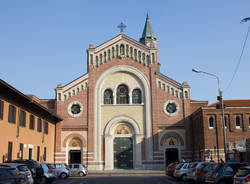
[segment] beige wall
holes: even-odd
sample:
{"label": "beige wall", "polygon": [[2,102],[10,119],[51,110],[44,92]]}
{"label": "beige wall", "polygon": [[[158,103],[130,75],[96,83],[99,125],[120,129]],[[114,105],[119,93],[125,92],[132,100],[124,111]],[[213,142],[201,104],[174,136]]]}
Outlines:
{"label": "beige wall", "polygon": [[4,113],[3,120],[0,120],[0,149],[1,163],[4,155],[7,159],[8,149],[8,142],[12,142],[12,160],[18,159],[17,157],[19,150],[20,143],[24,144],[23,145],[23,159],[28,159],[28,152],[29,148],[33,148],[32,155],[32,159],[37,161],[37,146],[40,146],[40,159],[44,152],[44,147],[46,147],[46,162],[54,162],[54,146],[55,126],[52,122],[48,122],[48,134],[43,134],[43,123],[44,119],[42,119],[42,132],[37,132],[37,122],[38,116],[33,114],[35,118],[35,126],[34,130],[29,129],[30,117],[30,111],[22,109],[26,112],[26,127],[19,127],[19,134],[18,136],[19,113],[20,108],[16,106],[16,123],[14,124],[8,122],[8,117],[9,105],[10,103],[3,99],[4,105]]}
{"label": "beige wall", "polygon": [[[127,116],[135,120],[138,124],[138,125],[142,131],[143,130],[144,114],[144,106],[140,104],[131,104],[131,97],[130,100],[130,104],[126,104],[126,105],[122,104],[106,105],[102,105],[101,110],[101,120],[102,124],[101,131],[104,132],[105,127],[108,123],[111,120],[116,117],[123,116]],[[117,72],[107,76],[107,77],[103,83],[102,88],[102,98],[100,99],[103,99],[103,94],[105,90],[109,88],[113,90],[114,98],[116,98],[116,93],[117,87],[121,84],[125,84],[128,86],[129,90],[130,96],[132,96],[132,90],[136,88],[140,88],[142,92],[142,102],[144,102],[144,91],[142,85],[137,78],[130,73],[122,72]]]}

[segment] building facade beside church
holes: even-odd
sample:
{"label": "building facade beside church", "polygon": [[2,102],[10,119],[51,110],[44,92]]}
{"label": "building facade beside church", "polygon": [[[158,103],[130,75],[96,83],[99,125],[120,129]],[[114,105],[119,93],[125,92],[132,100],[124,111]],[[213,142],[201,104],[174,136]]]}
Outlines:
{"label": "building facade beside church", "polygon": [[190,114],[204,103],[190,100],[190,86],[185,82],[180,83],[160,73],[160,66],[158,58],[158,51],[157,40],[152,30],[148,16],[147,16],[142,36],[139,41],[137,41],[129,37],[122,32],[118,35],[110,40],[96,47],[91,44],[87,50],[87,73],[64,86],[60,85],[56,88],[56,113],[64,119],[61,123],[56,125],[56,142],[55,161],[68,163],[79,162],[87,165],[89,169],[99,170],[128,169],[149,169],[164,168],[166,163],[183,159],[192,159],[190,132],[191,125]]}

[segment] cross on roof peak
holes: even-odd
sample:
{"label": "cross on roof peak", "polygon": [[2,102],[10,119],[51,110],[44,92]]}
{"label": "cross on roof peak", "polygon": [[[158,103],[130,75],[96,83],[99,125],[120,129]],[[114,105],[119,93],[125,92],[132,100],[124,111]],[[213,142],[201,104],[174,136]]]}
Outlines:
{"label": "cross on roof peak", "polygon": [[123,30],[127,27],[122,21],[117,27],[120,29],[120,33],[123,33]]}

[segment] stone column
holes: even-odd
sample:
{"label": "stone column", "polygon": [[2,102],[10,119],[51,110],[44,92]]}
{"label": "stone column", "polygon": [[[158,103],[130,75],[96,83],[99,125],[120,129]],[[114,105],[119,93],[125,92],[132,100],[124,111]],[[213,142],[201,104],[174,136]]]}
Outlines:
{"label": "stone column", "polygon": [[141,134],[135,134],[135,147],[134,145],[135,151],[135,156],[134,169],[142,169],[142,152],[141,148],[142,144],[141,146],[142,140],[141,142],[143,135]]}
{"label": "stone column", "polygon": [[114,161],[113,154],[113,136],[108,134],[104,136],[105,138],[105,163],[104,170],[113,170],[114,166],[113,165],[113,159]]}

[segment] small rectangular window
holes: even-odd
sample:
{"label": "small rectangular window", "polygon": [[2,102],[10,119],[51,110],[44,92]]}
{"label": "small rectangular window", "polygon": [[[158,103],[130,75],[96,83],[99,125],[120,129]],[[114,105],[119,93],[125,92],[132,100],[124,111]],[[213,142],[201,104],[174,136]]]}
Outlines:
{"label": "small rectangular window", "polygon": [[48,134],[48,122],[46,121],[44,121],[44,133],[47,134]]}
{"label": "small rectangular window", "polygon": [[3,120],[3,116],[4,112],[3,114],[4,107],[4,103],[1,99],[0,102],[0,120]]}
{"label": "small rectangular window", "polygon": [[38,117],[37,124],[37,130],[38,132],[42,132],[42,120],[39,118]]}
{"label": "small rectangular window", "polygon": [[8,158],[7,156],[8,161],[11,161],[12,159],[12,151],[13,143],[9,141],[8,144]]}
{"label": "small rectangular window", "polygon": [[27,126],[26,125],[26,112],[20,109],[19,114],[19,125],[23,127]]}
{"label": "small rectangular window", "polygon": [[237,114],[235,121],[236,119],[236,129],[240,129],[241,127],[241,117],[238,115]]}
{"label": "small rectangular window", "polygon": [[29,129],[34,130],[35,124],[35,120],[34,115],[31,114],[30,116],[30,120]]}
{"label": "small rectangular window", "polygon": [[40,146],[37,146],[37,160],[39,163],[40,157]]}
{"label": "small rectangular window", "polygon": [[20,143],[19,148],[19,157],[22,161],[23,157],[23,145],[24,144]]}
{"label": "small rectangular window", "polygon": [[44,147],[44,149],[43,160],[46,161],[46,147]]}
{"label": "small rectangular window", "polygon": [[16,122],[16,107],[15,106],[10,104],[9,107],[8,118],[8,122],[11,123],[15,124]]}
{"label": "small rectangular window", "polygon": [[209,129],[213,129],[214,127],[214,117],[210,116],[209,119]]}
{"label": "small rectangular window", "polygon": [[159,88],[161,88],[161,81],[158,81]]}

